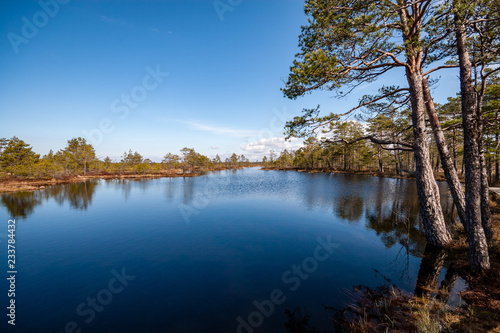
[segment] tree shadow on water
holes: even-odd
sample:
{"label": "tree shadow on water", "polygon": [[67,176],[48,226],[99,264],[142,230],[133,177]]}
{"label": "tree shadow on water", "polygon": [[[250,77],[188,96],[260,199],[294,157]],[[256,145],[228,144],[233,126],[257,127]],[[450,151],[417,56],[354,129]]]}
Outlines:
{"label": "tree shadow on water", "polygon": [[[465,302],[458,304],[448,304],[451,292],[459,278],[458,271],[453,268],[452,263],[446,261],[446,252],[428,245],[425,249],[419,269],[414,293],[407,292],[399,288],[387,277],[377,270],[373,269],[377,275],[381,276],[385,280],[385,284],[372,288],[362,285],[357,286],[347,292],[350,300],[342,309],[324,306],[325,310],[330,310],[331,328],[338,332],[439,332],[454,329],[459,326],[465,312]],[[323,332],[310,326],[311,315],[298,309],[293,311],[285,310],[289,320],[285,325],[287,332],[300,333]],[[440,274],[443,268],[447,268],[447,273],[443,280],[439,283]]]}
{"label": "tree shadow on water", "polygon": [[315,329],[310,326],[309,322],[311,318],[311,313],[310,315],[304,307],[304,311],[299,307],[292,310],[285,309],[285,313],[289,320],[284,324],[286,329],[288,333],[320,333],[320,331]]}

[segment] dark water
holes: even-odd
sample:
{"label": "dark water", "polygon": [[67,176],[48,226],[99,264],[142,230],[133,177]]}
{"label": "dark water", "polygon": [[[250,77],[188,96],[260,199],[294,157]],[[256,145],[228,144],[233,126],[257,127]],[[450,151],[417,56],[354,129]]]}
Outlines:
{"label": "dark water", "polygon": [[[304,306],[312,316],[311,325],[327,332],[333,331],[329,312],[324,310],[323,305],[341,308],[350,297],[346,291],[357,285],[376,287],[389,279],[401,289],[414,293],[419,273],[422,278],[421,257],[425,250],[425,241],[418,222],[418,206],[414,181],[349,175],[312,174],[252,169],[225,171],[195,178],[182,178],[130,181],[111,180],[56,186],[32,193],[6,194],[1,196],[0,217],[4,230],[0,230],[2,275],[6,275],[7,220],[16,217],[17,280],[16,285],[16,326],[7,330],[21,332],[285,332],[286,310]],[[451,204],[446,191],[446,184],[441,183],[443,206],[450,222]],[[2,282],[3,310],[7,305],[7,281]],[[446,267],[439,274],[439,281],[445,279]],[[2,327],[7,327],[6,316],[2,312]],[[454,289],[464,288],[460,278]]]}

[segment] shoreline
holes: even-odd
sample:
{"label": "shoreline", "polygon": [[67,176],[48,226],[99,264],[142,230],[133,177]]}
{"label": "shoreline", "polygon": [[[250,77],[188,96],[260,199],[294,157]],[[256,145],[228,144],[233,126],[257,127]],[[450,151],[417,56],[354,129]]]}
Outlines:
{"label": "shoreline", "polygon": [[[309,173],[313,174],[318,173],[346,174],[349,175],[361,175],[377,177],[399,179],[403,179],[412,180],[416,178],[410,173],[403,171],[408,175],[398,175],[394,173],[383,173],[376,171],[365,170],[361,171],[351,170],[344,171],[344,170],[313,169],[310,170],[298,168],[288,168],[266,167],[262,167],[261,170],[270,171],[291,171]],[[500,183],[494,182],[490,182],[489,185],[490,190],[500,195]],[[447,181],[445,175],[440,173],[438,174],[435,173],[434,176],[436,181],[445,182]],[[459,177],[460,183],[462,184],[466,183],[464,177]]]}
{"label": "shoreline", "polygon": [[[394,173],[384,173],[376,171],[364,170],[365,171],[347,170],[340,170],[316,169],[310,169],[312,170],[297,168],[286,168],[268,167],[264,167],[260,170],[272,171],[291,171],[309,173],[315,174],[316,173],[329,173],[336,174],[359,175],[363,175],[368,176],[388,178],[401,179],[416,179],[411,174],[405,171],[409,175],[398,175]],[[444,177],[445,176],[441,177],[441,175],[437,175],[435,180],[442,181],[446,181]]]}
{"label": "shoreline", "polygon": [[[141,174],[137,173],[121,174],[99,174],[77,175],[73,175],[63,178],[41,179],[22,179],[8,178],[0,179],[0,193],[31,192],[39,190],[43,190],[48,186],[63,184],[77,183],[95,179],[97,180],[104,179],[148,179],[190,177],[195,177],[203,175],[202,173],[168,172],[164,172],[162,173],[151,173]],[[222,171],[220,170],[207,170],[210,171]]]}
{"label": "shoreline", "polygon": [[[95,179],[148,179],[190,177],[195,177],[203,175],[203,172],[220,171],[232,169],[241,169],[240,166],[235,168],[229,168],[209,170],[191,170],[192,172],[184,172],[180,169],[167,170],[157,173],[115,173],[105,174],[69,175],[65,177],[48,179],[38,178],[31,179],[27,178],[23,179],[17,178],[0,178],[0,193],[31,192],[39,190],[43,190],[48,186],[64,184],[77,183]],[[394,174],[387,174],[370,171],[363,172],[349,171],[336,171],[320,169],[308,170],[296,168],[261,167],[261,170],[290,171],[313,173],[330,173],[363,175],[389,178],[412,179],[412,177],[399,176]]]}
{"label": "shoreline", "polygon": [[[29,192],[46,189],[45,187],[54,185],[76,183],[94,179],[148,179],[188,177],[195,177],[203,175],[204,172],[219,171],[235,169],[240,169],[243,167],[236,167],[234,168],[228,168],[209,170],[203,170],[195,169],[194,172],[184,172],[180,169],[164,170],[163,172],[151,173],[120,173],[98,174],[76,175],[68,175],[67,177],[46,179],[37,178],[33,179],[5,178],[0,178],[0,193]],[[415,178],[411,174],[407,175],[399,175],[392,173],[383,173],[376,171],[358,171],[352,170],[348,171],[338,170],[314,169],[310,170],[297,168],[288,168],[266,167],[257,166],[260,170],[269,171],[289,171],[311,173],[311,174],[320,173],[342,174],[351,175],[362,175],[376,177],[411,180]],[[490,190],[500,195],[500,187],[494,187],[500,184],[490,184]],[[437,174],[435,177],[436,181],[446,181],[445,175]],[[464,180],[460,178],[460,182],[463,184]]]}

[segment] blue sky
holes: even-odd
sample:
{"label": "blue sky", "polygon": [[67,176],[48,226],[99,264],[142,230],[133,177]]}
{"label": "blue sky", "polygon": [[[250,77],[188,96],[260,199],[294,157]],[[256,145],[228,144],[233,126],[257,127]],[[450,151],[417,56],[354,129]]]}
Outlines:
{"label": "blue sky", "polygon": [[[285,144],[282,136],[284,122],[301,112],[302,108],[321,105],[323,110],[343,112],[354,106],[362,95],[374,93],[381,84],[404,84],[402,73],[397,71],[383,78],[383,82],[363,86],[346,99],[335,99],[332,92],[317,92],[294,101],[285,99],[280,91],[296,52],[301,25],[306,23],[302,0],[218,0],[229,10],[217,12],[213,0],[143,1],[99,1],[55,0],[25,1],[2,1],[0,15],[0,137],[17,136],[32,145],[35,151],[42,154],[64,148],[68,139],[84,135],[94,145],[98,157],[118,159],[129,148],[157,162],[168,152],[176,153],[185,146],[210,156],[225,155],[234,152],[259,159],[265,151],[297,147],[299,141]],[[459,91],[457,72],[440,72],[441,80],[434,90],[435,101],[442,102]]]}

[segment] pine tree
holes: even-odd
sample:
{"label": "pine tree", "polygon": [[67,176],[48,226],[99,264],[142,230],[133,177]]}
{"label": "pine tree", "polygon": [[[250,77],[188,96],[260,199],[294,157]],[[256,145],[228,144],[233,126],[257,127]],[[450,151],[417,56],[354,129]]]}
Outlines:
{"label": "pine tree", "polygon": [[0,154],[0,167],[9,173],[22,176],[29,176],[33,175],[34,169],[34,165],[39,161],[40,155],[35,153],[30,145],[15,136],[9,140]]}

